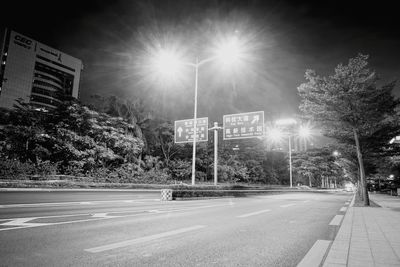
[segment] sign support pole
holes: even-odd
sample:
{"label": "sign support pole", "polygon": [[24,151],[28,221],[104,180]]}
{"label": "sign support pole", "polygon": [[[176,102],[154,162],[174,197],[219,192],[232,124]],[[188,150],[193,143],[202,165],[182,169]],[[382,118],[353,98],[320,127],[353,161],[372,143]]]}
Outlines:
{"label": "sign support pole", "polygon": [[216,186],[218,182],[218,122],[214,122],[214,185]]}
{"label": "sign support pole", "polygon": [[294,187],[293,186],[292,175],[292,164],[291,149],[292,151],[291,144],[291,137],[289,134],[289,163],[290,179],[290,188]]}
{"label": "sign support pole", "polygon": [[214,122],[214,126],[208,130],[214,130],[214,185],[216,186],[218,182],[218,130],[223,128],[218,126],[218,122]]}
{"label": "sign support pole", "polygon": [[[218,180],[218,168],[217,170],[218,164],[218,130],[216,129],[214,131],[214,184],[216,187]],[[218,127],[218,123],[216,121],[214,124],[214,127],[216,128]]]}

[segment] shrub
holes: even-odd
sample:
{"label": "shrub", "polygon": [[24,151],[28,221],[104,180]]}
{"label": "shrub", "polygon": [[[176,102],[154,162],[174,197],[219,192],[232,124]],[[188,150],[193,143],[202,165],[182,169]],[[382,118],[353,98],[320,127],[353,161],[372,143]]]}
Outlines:
{"label": "shrub", "polygon": [[25,179],[29,177],[30,175],[34,175],[36,171],[35,165],[33,163],[29,162],[20,162],[19,160],[5,159],[0,159],[0,178],[5,179]]}
{"label": "shrub", "polygon": [[148,155],[146,157],[145,155],[144,161],[142,163],[145,170],[149,170],[156,169],[158,170],[162,168],[163,164],[159,157],[155,157]]}
{"label": "shrub", "polygon": [[168,183],[171,179],[171,177],[168,173],[167,169],[163,170],[159,170],[153,169],[146,172],[142,172],[138,177],[138,178],[137,182],[142,183],[153,183],[164,184]]}
{"label": "shrub", "polygon": [[183,160],[173,160],[175,161],[171,161],[169,167],[171,175],[173,179],[182,180],[180,181],[190,179],[191,171],[191,163],[187,161]]}
{"label": "shrub", "polygon": [[57,173],[58,165],[60,164],[56,163],[52,163],[49,161],[44,161],[38,160],[37,164],[35,166],[35,174],[38,175],[43,176],[52,175],[56,175]]}

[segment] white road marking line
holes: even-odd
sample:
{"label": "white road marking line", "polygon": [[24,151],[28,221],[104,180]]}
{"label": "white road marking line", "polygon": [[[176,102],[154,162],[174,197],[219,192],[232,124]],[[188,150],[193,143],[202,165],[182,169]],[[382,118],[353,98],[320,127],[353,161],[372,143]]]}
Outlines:
{"label": "white road marking line", "polygon": [[252,216],[257,215],[271,211],[270,209],[265,209],[267,210],[262,210],[255,212],[245,214],[237,216],[237,218],[243,218]]}
{"label": "white road marking line", "polygon": [[347,207],[343,207],[339,210],[342,212],[345,212],[347,209]]}
{"label": "white road marking line", "polygon": [[344,205],[349,205],[351,203],[348,201],[344,203],[346,204]]}
{"label": "white road marking line", "polygon": [[115,249],[129,246],[146,242],[152,241],[158,239],[188,232],[204,228],[207,226],[203,225],[195,225],[195,226],[184,228],[179,229],[166,232],[148,236],[143,237],[124,241],[97,247],[86,249],[85,250],[85,251],[93,253],[103,252],[103,251]]}
{"label": "white road marking line", "polygon": [[94,203],[90,202],[81,202],[78,204],[85,205],[91,205]]}
{"label": "white road marking line", "polygon": [[344,216],[345,215],[335,215],[335,217],[331,220],[332,221],[328,224],[331,225],[337,226],[340,225],[341,222]]}
{"label": "white road marking line", "polygon": [[92,217],[97,218],[114,218],[123,217],[121,216],[114,216],[106,215],[109,213],[95,213],[97,214],[93,214]]}
{"label": "white road marking line", "polygon": [[290,204],[282,205],[279,207],[284,208],[296,205],[297,204],[292,204],[294,203]]}
{"label": "white road marking line", "polygon": [[298,267],[307,267],[320,266],[324,256],[332,241],[326,240],[317,240],[312,247],[300,262],[297,266]]}
{"label": "white road marking line", "polygon": [[9,222],[3,223],[0,225],[7,226],[39,226],[48,225],[48,223],[27,223],[30,221],[37,219],[37,217],[33,217],[29,218],[21,218],[15,219]]}
{"label": "white road marking line", "polygon": [[161,213],[161,211],[159,210],[148,210],[149,213]]}
{"label": "white road marking line", "polygon": [[303,201],[303,203],[307,203],[311,201],[310,200],[307,200]]}
{"label": "white road marking line", "polygon": [[[17,229],[29,228],[43,226],[48,226],[68,224],[84,222],[89,222],[102,220],[115,218],[122,217],[134,217],[146,215],[155,215],[165,213],[187,211],[193,211],[198,209],[214,207],[218,207],[229,206],[229,203],[224,204],[194,207],[185,207],[170,209],[160,210],[156,210],[159,212],[155,212],[155,210],[126,210],[106,213],[108,214],[130,212],[135,212],[135,214],[126,215],[118,216],[108,215],[105,217],[103,216],[93,217],[89,219],[85,219],[70,221],[59,222],[53,223],[31,223],[27,224],[27,223],[19,225],[16,227],[12,227],[0,229],[0,231],[5,231]],[[89,214],[84,214],[62,215],[39,217],[32,217],[28,218],[2,219],[8,221],[13,221],[21,219],[30,219],[28,220],[62,217],[85,216],[93,216],[93,214]],[[5,225],[4,223],[0,223],[0,226]],[[103,212],[99,214],[104,214]]]}

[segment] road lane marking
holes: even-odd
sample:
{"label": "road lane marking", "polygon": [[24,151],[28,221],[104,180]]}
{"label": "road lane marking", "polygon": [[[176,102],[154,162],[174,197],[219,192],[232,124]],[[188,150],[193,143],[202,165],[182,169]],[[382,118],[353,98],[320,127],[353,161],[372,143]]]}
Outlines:
{"label": "road lane marking", "polygon": [[329,224],[330,225],[336,226],[340,225],[341,222],[344,216],[345,215],[335,215],[335,216],[331,221]]}
{"label": "road lane marking", "polygon": [[203,225],[195,225],[195,226],[184,228],[179,229],[166,232],[148,236],[143,237],[124,241],[110,244],[96,247],[87,249],[84,249],[85,251],[93,253],[96,253],[105,251],[129,246],[142,243],[151,241],[167,237],[184,233],[204,228],[207,226]]}
{"label": "road lane marking", "polygon": [[121,216],[111,216],[107,214],[109,213],[95,213],[97,214],[93,214],[92,217],[97,218],[114,218],[123,217]]}
{"label": "road lane marking", "polygon": [[351,202],[347,201],[346,200],[345,205],[349,205],[350,203]]}
{"label": "road lane marking", "polygon": [[347,207],[343,207],[339,210],[342,212],[345,212],[347,209]]}
{"label": "road lane marking", "polygon": [[[200,209],[208,208],[217,207],[229,206],[231,204],[227,203],[225,204],[220,204],[204,206],[188,207],[170,208],[166,209],[152,210],[145,209],[141,210],[126,210],[113,212],[92,214],[90,213],[84,213],[77,214],[48,216],[40,217],[19,218],[15,218],[1,219],[4,221],[13,221],[18,223],[12,225],[10,224],[0,223],[0,226],[16,226],[14,227],[4,228],[0,228],[0,231],[6,231],[18,229],[38,227],[41,226],[50,226],[68,224],[86,222],[91,222],[108,219],[119,218],[124,218],[141,216],[150,215],[155,215],[176,212],[194,211]],[[23,222],[20,220],[29,220],[40,219],[53,218],[70,217],[74,216],[90,216],[93,218],[85,219],[80,219],[71,221],[67,221],[51,223],[30,223],[20,224],[17,222]],[[131,212],[135,212],[135,214],[121,215],[111,215],[114,213],[120,214],[125,212],[127,213]]]}
{"label": "road lane marking", "polygon": [[271,211],[270,209],[265,209],[267,210],[262,210],[255,212],[245,214],[237,216],[237,218],[243,218],[252,216],[257,215]]}
{"label": "road lane marking", "polygon": [[149,213],[161,213],[161,211],[159,210],[148,210]]}
{"label": "road lane marking", "polygon": [[298,267],[305,267],[320,266],[321,263],[324,257],[326,252],[330,245],[332,241],[326,240],[317,240],[312,247],[300,262],[297,266]]}
{"label": "road lane marking", "polygon": [[294,203],[290,204],[282,205],[279,207],[284,208],[296,205],[297,204],[292,204]]}
{"label": "road lane marking", "polygon": [[20,218],[9,221],[10,222],[3,223],[0,225],[7,226],[17,226],[26,227],[24,226],[32,227],[48,225],[48,223],[30,223],[28,222],[37,219],[37,217],[31,217],[29,218]]}

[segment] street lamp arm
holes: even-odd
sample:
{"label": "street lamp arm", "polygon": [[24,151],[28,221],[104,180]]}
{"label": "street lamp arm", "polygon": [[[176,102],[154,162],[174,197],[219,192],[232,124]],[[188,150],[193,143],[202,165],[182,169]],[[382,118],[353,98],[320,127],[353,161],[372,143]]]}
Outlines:
{"label": "street lamp arm", "polygon": [[198,68],[202,65],[211,61],[215,60],[218,57],[216,56],[212,56],[214,57],[210,57],[197,62],[197,63],[184,62],[183,64],[189,66],[196,68]]}

